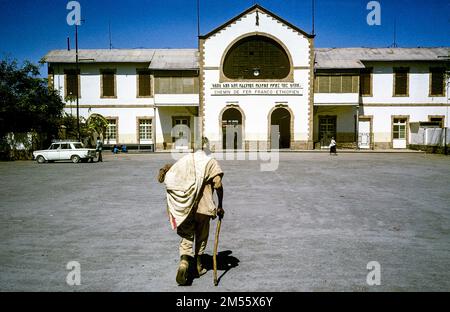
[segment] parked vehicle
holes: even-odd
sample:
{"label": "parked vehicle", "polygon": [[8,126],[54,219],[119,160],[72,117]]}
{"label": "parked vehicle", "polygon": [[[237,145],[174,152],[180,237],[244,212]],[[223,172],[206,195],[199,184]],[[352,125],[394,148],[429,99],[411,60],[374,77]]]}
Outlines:
{"label": "parked vehicle", "polygon": [[33,153],[33,158],[39,163],[51,162],[63,160],[70,160],[74,163],[77,163],[81,161],[85,162],[89,161],[93,162],[93,158],[96,157],[96,153],[95,149],[85,148],[81,142],[65,141],[61,141],[50,144],[52,145],[48,149],[35,151]]}

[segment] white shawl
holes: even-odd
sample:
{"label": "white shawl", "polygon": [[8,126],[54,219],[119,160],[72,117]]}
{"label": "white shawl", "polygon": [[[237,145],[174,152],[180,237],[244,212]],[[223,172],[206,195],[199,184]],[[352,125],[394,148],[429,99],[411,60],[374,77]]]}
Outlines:
{"label": "white shawl", "polygon": [[166,186],[167,194],[167,203],[170,221],[172,229],[176,229],[187,217],[196,203],[199,193],[201,190],[205,177],[205,170],[207,165],[212,158],[206,155],[204,151],[200,150],[194,153],[191,153],[183,157],[174,164],[166,174],[164,182]]}

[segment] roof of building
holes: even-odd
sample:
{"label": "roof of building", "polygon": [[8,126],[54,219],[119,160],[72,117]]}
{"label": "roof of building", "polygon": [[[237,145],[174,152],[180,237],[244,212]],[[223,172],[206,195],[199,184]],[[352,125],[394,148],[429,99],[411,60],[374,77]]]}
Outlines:
{"label": "roof of building", "polygon": [[315,48],[315,67],[318,69],[350,69],[365,68],[363,62],[378,62],[383,61],[387,62],[398,61],[444,61],[449,59],[450,54],[450,50],[447,46],[440,48]]}
{"label": "roof of building", "polygon": [[[439,48],[315,48],[315,67],[318,69],[356,69],[365,67],[364,62],[376,62],[383,61],[387,62],[396,61],[448,61],[450,54],[450,48],[446,47]],[[195,70],[199,69],[199,53],[197,49],[95,49],[91,50],[79,50],[79,63],[149,63],[149,69],[160,70]],[[59,50],[52,50],[43,58],[47,63],[75,63],[75,51]]]}
{"label": "roof of building", "polygon": [[[79,50],[79,63],[149,63],[149,69],[180,70],[198,69],[198,49],[110,49],[94,49],[90,50]],[[76,63],[76,57],[75,50],[53,50],[44,56],[44,60],[49,63]]]}
{"label": "roof of building", "polygon": [[255,4],[240,14],[231,19],[223,24],[217,27],[205,35],[200,36],[200,39],[205,39],[215,34],[230,25],[234,23],[246,15],[254,11],[258,11],[266,14],[275,19],[279,21],[283,24],[309,38],[313,38],[316,36],[313,34],[309,34],[296,26],[292,24],[270,11],[258,4]]}

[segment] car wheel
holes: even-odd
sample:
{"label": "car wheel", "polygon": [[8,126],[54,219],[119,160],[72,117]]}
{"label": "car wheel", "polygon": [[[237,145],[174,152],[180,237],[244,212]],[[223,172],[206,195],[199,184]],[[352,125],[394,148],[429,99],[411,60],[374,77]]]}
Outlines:
{"label": "car wheel", "polygon": [[36,159],[37,163],[38,163],[40,164],[45,163],[45,158],[41,155],[39,155]]}
{"label": "car wheel", "polygon": [[71,161],[74,163],[78,163],[80,161],[80,157],[78,155],[74,155],[71,157]]}

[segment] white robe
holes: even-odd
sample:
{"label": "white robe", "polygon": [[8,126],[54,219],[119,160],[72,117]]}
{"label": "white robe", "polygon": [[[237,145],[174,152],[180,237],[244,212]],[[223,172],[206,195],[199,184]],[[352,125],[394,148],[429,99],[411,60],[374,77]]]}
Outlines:
{"label": "white robe", "polygon": [[167,203],[170,221],[172,229],[177,229],[187,217],[195,205],[200,191],[201,191],[205,178],[205,170],[208,162],[212,160],[204,151],[200,150],[194,153],[191,153],[183,157],[174,164],[166,174],[164,182],[167,190]]}

